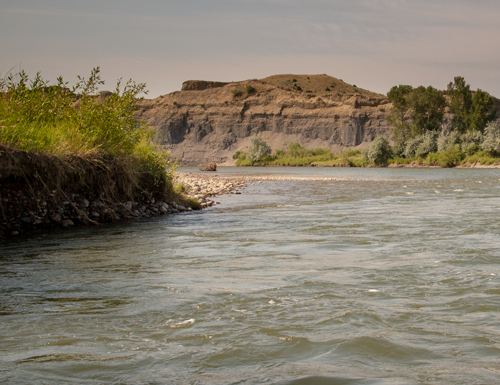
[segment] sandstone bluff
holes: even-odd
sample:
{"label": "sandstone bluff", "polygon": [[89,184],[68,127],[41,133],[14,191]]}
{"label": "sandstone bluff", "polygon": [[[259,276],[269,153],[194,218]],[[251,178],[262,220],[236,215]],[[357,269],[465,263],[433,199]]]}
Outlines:
{"label": "sandstone bluff", "polygon": [[235,152],[248,149],[252,135],[259,132],[272,149],[280,149],[292,142],[298,142],[307,148],[326,147],[338,152],[347,147],[367,146],[377,135],[390,132],[386,120],[390,107],[386,96],[368,91],[326,75],[276,75],[266,78],[227,83],[191,80],[183,83],[182,90],[150,100],[145,99],[138,102],[139,109],[136,115],[158,130],[158,141],[176,157],[181,165],[202,165],[213,161],[223,165],[232,165],[235,161],[231,158]]}

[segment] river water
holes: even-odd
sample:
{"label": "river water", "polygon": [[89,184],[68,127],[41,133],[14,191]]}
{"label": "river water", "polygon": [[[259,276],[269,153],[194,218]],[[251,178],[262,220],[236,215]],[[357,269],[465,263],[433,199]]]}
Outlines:
{"label": "river water", "polygon": [[500,170],[484,169],[223,168],[217,175],[272,175],[330,177],[341,180],[263,182],[248,186],[242,194],[217,197],[220,204],[208,210],[90,228],[68,229],[0,243],[0,383],[52,384],[56,383],[177,384],[274,384],[278,385],[397,384],[500,384]]}

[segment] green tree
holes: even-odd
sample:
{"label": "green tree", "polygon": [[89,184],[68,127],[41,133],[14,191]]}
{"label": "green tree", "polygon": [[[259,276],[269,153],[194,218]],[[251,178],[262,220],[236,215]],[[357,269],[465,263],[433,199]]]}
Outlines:
{"label": "green tree", "polygon": [[473,94],[472,100],[472,107],[469,116],[468,125],[469,131],[478,131],[483,132],[487,124],[492,121],[496,119],[496,111],[493,110],[493,98],[486,92],[479,89]]}
{"label": "green tree", "polygon": [[496,118],[496,112],[492,110],[493,104],[493,98],[486,92],[479,89],[473,93],[463,77],[455,77],[454,82],[448,83],[447,94],[450,98],[450,110],[453,115],[452,123],[454,129],[462,133],[469,131],[478,131],[483,132],[487,124]]}
{"label": "green tree", "polygon": [[447,87],[447,94],[450,98],[450,110],[453,115],[452,122],[455,129],[462,132],[466,131],[468,124],[468,120],[469,113],[472,107],[472,96],[470,91],[470,87],[465,81],[464,77],[455,77],[454,82],[450,82]]}
{"label": "green tree", "polygon": [[410,118],[412,122],[411,129],[411,135],[412,137],[423,134],[429,131],[436,131],[440,129],[443,118],[446,101],[442,93],[436,89],[430,86],[426,88],[424,86],[420,86],[412,91],[407,97],[407,101],[410,108]]}
{"label": "green tree", "polygon": [[400,85],[391,88],[391,90],[387,93],[389,102],[393,104],[392,108],[387,118],[388,123],[392,127],[395,141],[398,142],[403,142],[410,131],[410,125],[408,121],[409,117],[408,113],[410,108],[408,104],[408,96],[413,92],[413,87],[409,85]]}
{"label": "green tree", "polygon": [[251,140],[251,145],[247,157],[247,159],[253,163],[258,161],[262,159],[265,155],[270,155],[272,150],[262,138],[260,133],[254,135]]}

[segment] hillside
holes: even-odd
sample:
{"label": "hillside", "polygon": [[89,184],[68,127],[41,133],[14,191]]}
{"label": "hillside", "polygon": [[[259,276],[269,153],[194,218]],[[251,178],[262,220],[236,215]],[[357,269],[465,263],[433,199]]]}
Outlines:
{"label": "hillside", "polygon": [[150,100],[145,99],[138,102],[139,110],[136,117],[144,119],[158,130],[158,141],[168,149],[181,165],[201,165],[212,161],[226,165],[234,164],[232,156],[236,151],[248,149],[251,136],[260,131],[264,140],[274,149],[279,149],[295,141],[308,148],[324,146],[338,152],[347,147],[367,146],[377,135],[388,132],[386,117],[389,110],[386,96],[368,91],[346,83],[339,79],[325,75],[276,75],[265,78],[228,83],[192,80],[184,82],[182,90]]}

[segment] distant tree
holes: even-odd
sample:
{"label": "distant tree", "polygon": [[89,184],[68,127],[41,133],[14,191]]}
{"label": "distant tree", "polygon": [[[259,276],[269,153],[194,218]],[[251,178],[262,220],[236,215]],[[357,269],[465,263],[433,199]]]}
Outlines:
{"label": "distant tree", "polygon": [[410,125],[408,121],[409,117],[409,108],[407,97],[413,91],[413,87],[409,85],[401,85],[392,87],[388,94],[388,99],[393,105],[391,110],[387,118],[388,123],[392,128],[395,142],[402,142],[410,132]]}
{"label": "distant tree", "polygon": [[450,110],[453,115],[452,122],[454,129],[464,133],[467,130],[469,113],[472,107],[472,95],[470,91],[470,86],[465,81],[464,77],[455,77],[454,82],[450,82],[447,87],[447,94],[450,98]]}
{"label": "distant tree", "polygon": [[474,93],[471,92],[470,87],[465,81],[464,77],[455,77],[453,82],[449,82],[447,90],[447,94],[450,98],[450,110],[453,115],[452,123],[453,129],[463,133],[467,131],[478,131],[483,132],[487,124],[496,118],[496,112],[492,110],[493,104],[493,98],[486,92],[479,89]]}
{"label": "distant tree", "polygon": [[410,109],[410,117],[412,121],[411,130],[412,137],[423,134],[429,131],[435,131],[440,129],[443,118],[446,101],[442,93],[436,89],[430,86],[428,87],[420,86],[412,91],[410,95],[407,98]]}
{"label": "distant tree", "polygon": [[254,135],[251,140],[251,145],[247,157],[248,160],[253,163],[258,161],[262,159],[265,155],[270,155],[272,150],[267,144],[266,142],[262,140],[260,133]]}
{"label": "distant tree", "polygon": [[493,110],[493,98],[486,92],[479,89],[473,94],[472,100],[472,107],[470,112],[468,121],[469,125],[468,124],[469,131],[478,131],[483,132],[488,123],[496,119],[496,111]]}

